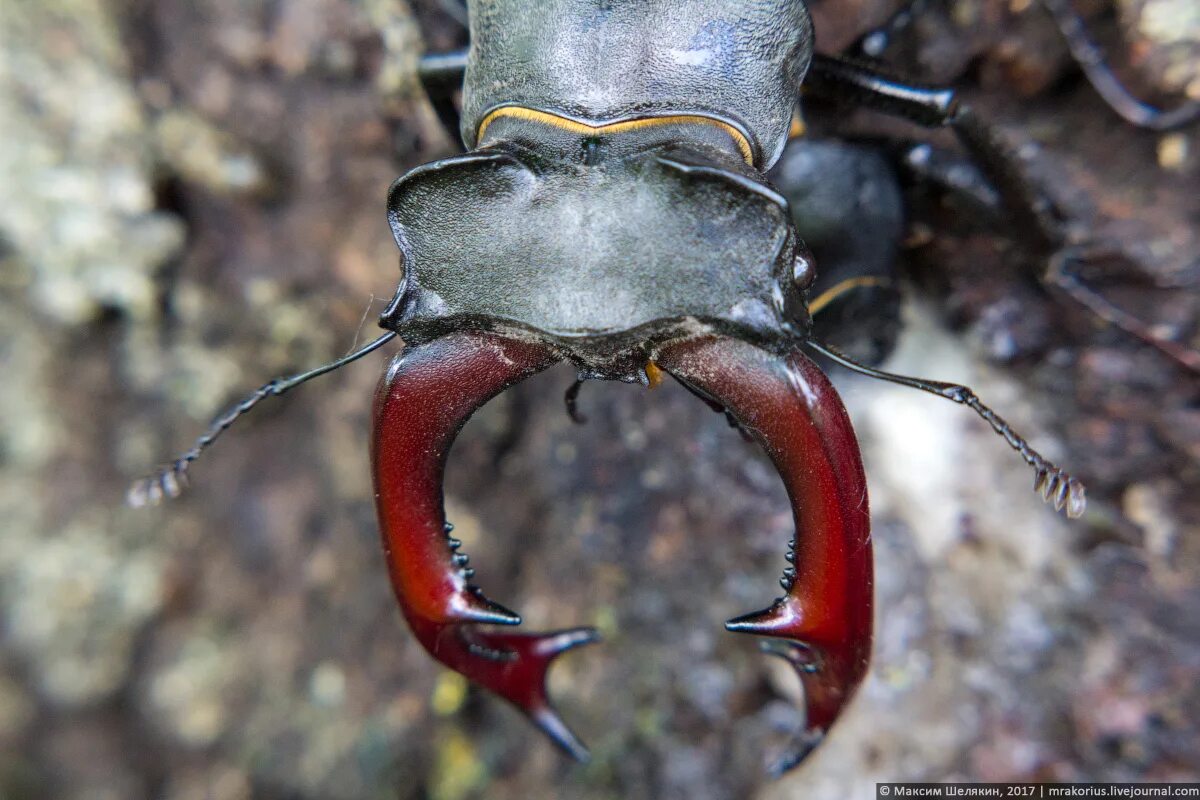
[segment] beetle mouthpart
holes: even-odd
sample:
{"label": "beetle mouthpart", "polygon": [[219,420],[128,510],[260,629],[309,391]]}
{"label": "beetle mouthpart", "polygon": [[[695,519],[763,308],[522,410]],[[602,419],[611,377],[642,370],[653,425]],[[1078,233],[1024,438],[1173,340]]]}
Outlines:
{"label": "beetle mouthpart", "polygon": [[866,483],[856,440],[843,405],[829,381],[811,360],[798,352],[783,358],[736,339],[705,337],[667,345],[656,357],[656,362],[696,394],[729,415],[764,447],[778,470],[792,502],[796,531],[783,581],[786,594],[765,610],[729,621],[726,629],[770,638],[761,644],[766,652],[786,659],[795,669],[805,691],[806,723],[771,771],[777,775],[797,766],[820,743],[866,675],[871,643],[873,577]]}
{"label": "beetle mouthpart", "polygon": [[409,623],[418,640],[438,660],[476,684],[493,692],[517,707],[565,753],[580,762],[586,762],[590,756],[586,747],[564,722],[551,703],[546,687],[549,668],[560,655],[600,640],[598,632],[588,627],[538,634],[494,633],[480,630],[474,625],[436,623],[409,616]]}
{"label": "beetle mouthpart", "polygon": [[513,626],[520,625],[522,621],[520,615],[486,598],[478,587],[468,586],[465,591],[456,592],[454,597],[449,601],[451,619],[458,623],[488,624]]}
{"label": "beetle mouthpart", "polygon": [[475,574],[445,518],[442,491],[446,457],[457,434],[474,411],[503,390],[559,361],[559,356],[542,344],[492,333],[458,333],[409,349],[392,360],[376,393],[372,450],[378,514],[392,583],[403,612],[415,636],[433,658],[517,706],[566,753],[581,761],[589,757],[586,749],[553,709],[546,692],[546,676],[552,662],[565,652],[599,640],[596,630],[583,628],[540,634],[503,633],[480,630],[478,624],[518,625],[520,616],[487,599],[471,581]]}
{"label": "beetle mouthpart", "polygon": [[557,657],[571,650],[601,641],[599,633],[593,628],[577,628],[563,631],[540,634],[496,634],[462,630],[462,637],[472,655],[484,661],[472,664],[466,674],[474,681],[500,695],[523,711],[555,744],[577,761],[586,762],[589,758],[588,750],[563,721],[551,704],[546,689],[548,669]]}
{"label": "beetle mouthpart", "polygon": [[793,739],[788,749],[777,758],[768,768],[769,773],[773,778],[778,778],[801,764],[824,740],[826,734],[824,730],[816,729],[810,729],[796,735]]}

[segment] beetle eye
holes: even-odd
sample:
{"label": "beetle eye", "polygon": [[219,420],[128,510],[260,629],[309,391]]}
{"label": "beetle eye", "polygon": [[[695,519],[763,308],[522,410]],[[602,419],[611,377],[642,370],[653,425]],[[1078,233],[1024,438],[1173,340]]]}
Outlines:
{"label": "beetle eye", "polygon": [[806,291],[812,286],[816,278],[816,267],[811,255],[806,248],[800,248],[795,257],[792,270],[792,280],[796,289],[800,291]]}

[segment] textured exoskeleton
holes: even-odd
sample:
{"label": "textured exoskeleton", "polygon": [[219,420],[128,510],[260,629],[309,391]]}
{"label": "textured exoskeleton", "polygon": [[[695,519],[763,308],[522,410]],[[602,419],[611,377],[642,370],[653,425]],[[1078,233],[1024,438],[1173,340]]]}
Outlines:
{"label": "textured exoskeleton", "polygon": [[728,629],[773,637],[777,652],[794,662],[806,688],[808,715],[793,763],[817,742],[853,694],[866,670],[871,638],[871,553],[865,482],[853,432],[834,388],[798,347],[810,327],[802,290],[810,268],[783,197],[763,177],[787,143],[796,95],[813,55],[811,20],[803,2],[555,0],[536,4],[507,0],[470,4],[472,44],[463,87],[462,137],[470,153],[416,169],[393,184],[388,216],[403,257],[404,283],[381,322],[409,345],[390,367],[377,394],[374,456],[379,510],[394,583],[410,626],[435,658],[515,703],[567,750],[582,756],[582,747],[550,708],[544,691],[545,671],[554,655],[595,638],[587,629],[531,636],[485,631],[479,624],[516,624],[519,617],[483,598],[447,532],[440,489],[445,458],[456,433],[478,406],[508,386],[565,358],[586,377],[645,382],[647,370],[663,369],[728,412],[764,446],[778,468],[792,499],[797,528],[785,594],[766,610],[728,623]]}

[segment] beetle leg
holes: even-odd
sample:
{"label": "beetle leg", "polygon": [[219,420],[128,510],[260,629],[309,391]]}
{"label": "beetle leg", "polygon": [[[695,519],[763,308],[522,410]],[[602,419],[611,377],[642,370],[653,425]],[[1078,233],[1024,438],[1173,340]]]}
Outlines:
{"label": "beetle leg", "polygon": [[[1101,98],[1113,111],[1131,125],[1159,132],[1176,130],[1200,120],[1200,101],[1190,100],[1168,110],[1160,109],[1138,99],[1121,82],[1106,61],[1105,55],[1089,34],[1084,20],[1074,9],[1070,0],[1041,0],[1041,4],[1053,19],[1067,45],[1072,59]],[[930,0],[909,0],[882,25],[860,36],[843,54],[850,57],[880,58],[891,45],[894,38],[905,31],[927,8]]]}
{"label": "beetle leg", "polygon": [[1068,0],[1041,0],[1041,4],[1051,15],[1067,43],[1072,57],[1094,89],[1115,113],[1134,126],[1160,132],[1176,130],[1200,120],[1200,101],[1190,100],[1168,110],[1159,109],[1136,98],[1120,81],[1106,62],[1104,53],[1091,38],[1082,19]]}
{"label": "beetle leg", "polygon": [[721,405],[764,447],[782,477],[793,506],[796,534],[782,582],[787,593],[766,610],[729,621],[726,626],[729,631],[772,637],[763,649],[787,659],[796,669],[806,691],[806,724],[792,751],[774,767],[780,773],[797,765],[818,744],[854,693],[866,673],[871,645],[873,576],[866,484],[857,443],[842,402],[826,377],[810,359],[798,352],[783,358],[739,340],[711,337],[668,345],[656,355],[656,363],[696,393]]}
{"label": "beetle leg", "polygon": [[827,97],[900,117],[929,128],[948,127],[996,190],[1003,209],[1009,214],[1014,228],[1036,251],[1050,254],[1054,263],[1041,279],[1057,288],[1096,316],[1153,346],[1189,370],[1196,370],[1200,356],[1180,343],[1156,333],[1150,325],[1121,310],[1073,278],[1064,267],[1077,258],[1078,248],[1069,243],[1062,211],[1023,170],[1018,159],[995,132],[953,89],[922,86],[903,82],[873,67],[848,60],[817,54],[804,87]]}
{"label": "beetle leg", "polygon": [[460,114],[455,102],[455,96],[462,88],[469,51],[463,49],[447,53],[427,54],[422,56],[418,64],[418,75],[434,110],[451,140],[457,142],[460,138]]}
{"label": "beetle leg", "polygon": [[1078,266],[1094,256],[1101,257],[1108,254],[1101,251],[1092,254],[1084,247],[1066,247],[1052,257],[1046,277],[1047,282],[1101,319],[1119,328],[1163,352],[1181,365],[1195,373],[1200,373],[1200,352],[1176,340],[1158,333],[1150,325],[1111,302],[1104,295],[1087,285],[1077,272]]}
{"label": "beetle leg", "polygon": [[518,625],[521,617],[489,600],[470,581],[474,574],[458,550],[462,543],[450,538],[443,505],[443,479],[447,455],[457,434],[473,412],[503,390],[559,361],[559,356],[543,344],[491,333],[458,333],[409,349],[394,359],[383,376],[375,400],[372,454],[378,513],[391,580],[403,612],[416,637],[435,659],[516,705],[569,754],[584,760],[588,752],[554,712],[547,696],[545,682],[550,663],[561,653],[598,639],[593,629],[578,629],[542,634],[504,634],[479,629],[479,624]]}
{"label": "beetle leg", "polygon": [[966,151],[996,188],[1006,211],[1013,216],[1018,228],[1039,246],[1056,250],[1063,237],[1061,212],[1029,178],[1019,166],[1019,161],[994,130],[965,103],[954,89],[913,84],[900,80],[875,67],[840,58],[817,54],[804,88],[830,99],[896,116],[927,128],[947,127],[953,132]]}
{"label": "beetle leg", "polygon": [[567,413],[571,420],[578,425],[583,425],[587,423],[588,419],[578,408],[578,400],[580,392],[587,378],[581,375],[569,386],[564,395],[564,400]]}

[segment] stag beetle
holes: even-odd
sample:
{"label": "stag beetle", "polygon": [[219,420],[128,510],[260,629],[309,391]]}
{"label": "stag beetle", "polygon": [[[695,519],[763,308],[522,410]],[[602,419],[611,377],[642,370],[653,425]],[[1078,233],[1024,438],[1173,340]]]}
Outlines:
{"label": "stag beetle", "polygon": [[815,53],[813,24],[804,0],[648,0],[614,3],[604,0],[470,1],[470,51],[424,58],[421,77],[439,102],[462,87],[461,136],[468,152],[416,168],[391,185],[386,213],[401,255],[402,280],[378,323],[388,332],[354,353],[310,372],[269,383],[216,420],[190,451],[131,490],[131,503],[142,504],[180,493],[190,465],[232,422],[265,399],[361,358],[399,337],[405,347],[385,369],[375,397],[371,455],[384,548],[396,596],[413,633],[435,659],[514,704],[568,753],[583,760],[587,751],[552,708],[545,689],[547,668],[563,652],[598,640],[592,628],[517,635],[486,626],[518,626],[521,616],[484,597],[444,515],[442,485],[447,454],[472,412],[501,392],[560,361],[573,363],[580,377],[567,396],[570,407],[584,379],[654,384],[669,374],[759,442],[774,462],[791,500],[796,528],[779,598],[764,610],[729,621],[727,630],[766,637],[763,649],[792,663],[805,689],[806,724],[777,770],[795,767],[822,739],[857,689],[867,670],[872,634],[872,558],[866,483],[854,432],[838,395],[805,348],[854,371],[936,394],[975,410],[1035,470],[1035,487],[1055,508],[1077,518],[1085,509],[1084,485],[1037,453],[967,387],[889,374],[856,361],[813,336],[812,313],[855,281],[808,301],[817,267],[798,232],[789,202],[765,177],[788,143],[799,92],[893,114],[925,126],[951,128],[1011,212],[1047,232],[1051,213],[990,131],[953,91],[906,84],[861,61]]}

